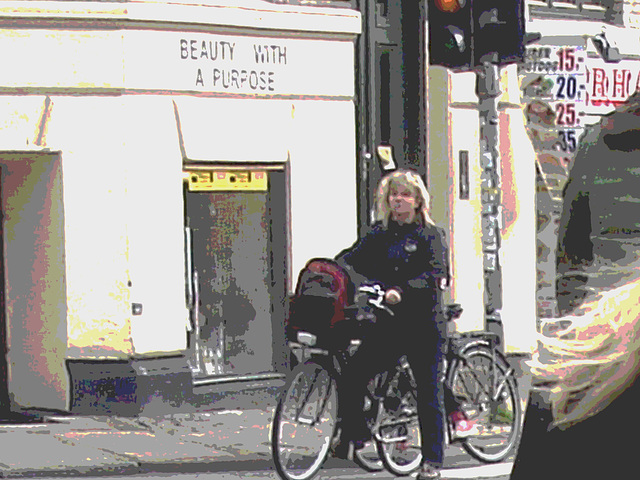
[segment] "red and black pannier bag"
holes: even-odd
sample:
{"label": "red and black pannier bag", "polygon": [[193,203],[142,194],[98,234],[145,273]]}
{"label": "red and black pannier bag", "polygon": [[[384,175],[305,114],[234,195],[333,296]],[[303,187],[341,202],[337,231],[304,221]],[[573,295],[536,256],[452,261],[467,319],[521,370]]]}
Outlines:
{"label": "red and black pannier bag", "polygon": [[298,331],[304,331],[316,335],[318,339],[318,346],[328,346],[338,340],[335,336],[335,327],[346,320],[346,309],[353,297],[353,288],[346,271],[333,260],[322,258],[314,258],[309,261],[299,275],[294,297],[291,300],[287,331],[288,339],[296,341]]}

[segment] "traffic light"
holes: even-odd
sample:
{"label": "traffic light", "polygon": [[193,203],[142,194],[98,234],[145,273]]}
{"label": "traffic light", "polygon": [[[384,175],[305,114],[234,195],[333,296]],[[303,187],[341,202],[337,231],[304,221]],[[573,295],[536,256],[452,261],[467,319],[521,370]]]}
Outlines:
{"label": "traffic light", "polygon": [[474,65],[480,65],[485,61],[501,65],[522,61],[524,53],[524,21],[523,0],[472,0]]}
{"label": "traffic light", "polygon": [[429,26],[428,30],[429,60],[430,65],[439,65],[452,68],[468,68],[472,66],[473,59],[472,54],[472,29],[471,0],[428,0],[428,8],[427,12]]}
{"label": "traffic light", "polygon": [[524,53],[524,0],[428,0],[428,16],[429,64],[439,65],[458,70],[468,69],[481,65],[486,61],[500,65],[521,61]]}

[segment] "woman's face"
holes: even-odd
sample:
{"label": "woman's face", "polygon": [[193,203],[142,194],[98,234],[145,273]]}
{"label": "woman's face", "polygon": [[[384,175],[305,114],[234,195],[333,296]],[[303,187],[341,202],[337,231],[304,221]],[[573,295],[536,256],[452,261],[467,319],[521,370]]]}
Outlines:
{"label": "woman's face", "polygon": [[418,201],[412,190],[402,185],[392,185],[389,191],[388,200],[392,216],[397,220],[412,221],[418,207]]}

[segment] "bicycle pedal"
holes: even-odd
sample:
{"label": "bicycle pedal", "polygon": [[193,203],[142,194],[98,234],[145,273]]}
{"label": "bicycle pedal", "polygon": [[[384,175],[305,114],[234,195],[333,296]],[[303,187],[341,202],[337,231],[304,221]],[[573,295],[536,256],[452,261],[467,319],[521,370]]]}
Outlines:
{"label": "bicycle pedal", "polygon": [[401,409],[400,413],[407,416],[412,416],[417,415],[417,410],[414,408],[407,406],[406,406]]}

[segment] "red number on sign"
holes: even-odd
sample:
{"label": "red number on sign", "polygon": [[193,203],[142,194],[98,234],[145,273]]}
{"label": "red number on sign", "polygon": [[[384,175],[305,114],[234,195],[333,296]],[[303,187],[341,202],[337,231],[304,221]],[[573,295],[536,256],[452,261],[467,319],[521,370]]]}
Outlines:
{"label": "red number on sign", "polygon": [[563,125],[572,126],[576,124],[577,117],[575,108],[575,104],[571,103],[558,103],[556,109],[557,114],[556,119],[556,125]]}
{"label": "red number on sign", "polygon": [[559,70],[569,72],[571,72],[576,68],[575,50],[572,46],[571,48],[567,48],[561,49],[557,52],[559,59]]}

